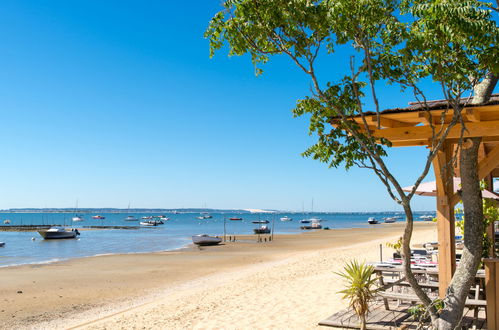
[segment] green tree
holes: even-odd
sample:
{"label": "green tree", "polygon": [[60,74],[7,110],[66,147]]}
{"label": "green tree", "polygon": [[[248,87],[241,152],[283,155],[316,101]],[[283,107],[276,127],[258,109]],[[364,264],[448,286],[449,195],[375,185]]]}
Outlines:
{"label": "green tree", "polygon": [[[462,180],[462,199],[465,211],[465,250],[444,300],[445,307],[438,313],[426,294],[419,286],[410,268],[410,243],[413,226],[411,200],[417,188],[429,171],[432,162],[441,148],[451,128],[458,124],[465,130],[461,114],[465,105],[460,99],[476,94],[472,102],[486,102],[493,91],[499,71],[497,41],[499,33],[496,22],[497,6],[491,3],[471,0],[327,0],[321,1],[299,0],[225,0],[223,9],[213,17],[205,35],[210,41],[211,54],[228,44],[229,55],[250,54],[257,74],[261,74],[263,65],[276,55],[285,55],[310,78],[312,94],[298,101],[293,113],[297,116],[310,115],[310,134],[317,135],[317,142],[303,153],[334,168],[343,164],[347,169],[355,165],[372,171],[386,187],[388,195],[403,207],[407,219],[403,237],[402,251],[405,275],[419,298],[428,309],[434,326],[440,329],[453,329],[460,321],[466,297],[480,261],[481,245],[477,243],[477,238],[483,230],[481,199],[477,168],[479,138],[467,139],[466,148],[461,148],[459,158]],[[449,124],[435,126],[430,119],[433,135],[425,164],[410,193],[405,192],[384,161],[390,141],[372,136],[365,118],[364,104],[367,98],[371,99],[379,118],[378,87],[387,83],[399,86],[401,90],[410,91],[431,117],[421,83],[430,78],[441,91],[449,106],[440,119],[442,124],[447,114],[452,117]],[[321,57],[321,64],[329,63],[345,74],[337,81],[320,80],[316,68],[316,62]],[[349,47],[352,55],[341,63],[334,57],[336,49]],[[352,116],[361,116],[363,124],[353,121]]]}

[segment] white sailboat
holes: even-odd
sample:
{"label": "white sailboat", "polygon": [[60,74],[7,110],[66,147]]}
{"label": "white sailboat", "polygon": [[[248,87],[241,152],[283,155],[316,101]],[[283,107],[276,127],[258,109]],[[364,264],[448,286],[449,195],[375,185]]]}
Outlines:
{"label": "white sailboat", "polygon": [[129,202],[127,210],[127,217],[123,219],[125,220],[123,221],[138,221],[140,220],[131,215],[129,215],[130,207],[130,202]]}
{"label": "white sailboat", "polygon": [[74,211],[75,215],[72,219],[73,222],[79,222],[84,221],[84,218],[82,216],[78,215],[78,201],[77,199],[75,209]]}

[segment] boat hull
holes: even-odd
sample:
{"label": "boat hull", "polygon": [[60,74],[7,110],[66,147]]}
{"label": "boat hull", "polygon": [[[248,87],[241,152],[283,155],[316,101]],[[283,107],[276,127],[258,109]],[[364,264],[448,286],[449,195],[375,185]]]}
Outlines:
{"label": "boat hull", "polygon": [[72,239],[76,238],[77,234],[75,231],[56,232],[52,232],[45,230],[43,231],[38,231],[39,234],[45,239]]}
{"label": "boat hull", "polygon": [[210,236],[204,235],[195,235],[191,237],[194,244],[201,246],[218,245],[222,240],[221,238],[217,237]]}
{"label": "boat hull", "polygon": [[321,225],[315,226],[309,225],[305,225],[307,226],[301,226],[300,228],[303,230],[307,230],[322,229],[322,226]]}

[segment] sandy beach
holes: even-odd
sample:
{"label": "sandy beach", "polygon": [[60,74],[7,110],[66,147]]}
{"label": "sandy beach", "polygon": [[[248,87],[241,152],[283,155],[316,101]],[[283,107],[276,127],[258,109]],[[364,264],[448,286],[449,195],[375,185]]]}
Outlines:
{"label": "sandy beach", "polygon": [[[383,259],[389,258],[392,252],[384,243],[396,241],[402,231],[403,223],[378,225],[367,228],[324,230],[294,235],[279,235],[271,242],[256,243],[256,237],[238,237],[238,242],[228,242],[219,246],[199,248],[193,246],[182,250],[156,253],[98,256],[48,264],[10,267],[1,269],[0,293],[3,301],[0,311],[0,324],[3,329],[27,328],[40,329],[54,328],[105,329],[307,329],[316,328],[318,322],[345,306],[338,293],[343,284],[336,272],[341,270],[345,262],[354,258],[363,261],[378,261],[380,257],[379,246],[383,244]],[[434,223],[417,222],[412,243],[420,243],[436,240],[436,228]]]}

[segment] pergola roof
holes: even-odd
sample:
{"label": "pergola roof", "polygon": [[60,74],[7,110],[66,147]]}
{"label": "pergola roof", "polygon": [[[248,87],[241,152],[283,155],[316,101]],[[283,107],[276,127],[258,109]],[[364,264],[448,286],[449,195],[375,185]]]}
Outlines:
{"label": "pergola roof", "polygon": [[[440,110],[448,108],[448,101],[444,99],[445,100],[432,100],[426,101],[426,104],[418,102],[409,102],[409,106],[404,108],[398,108],[386,109],[380,112],[381,114],[407,112],[425,110]],[[462,105],[466,105],[466,108],[470,108],[477,107],[493,105],[499,105],[499,94],[493,94],[488,102],[483,104],[477,104],[475,105],[470,103],[472,99],[468,98],[461,98],[460,103]],[[366,112],[365,115],[372,115],[377,114],[374,112]]]}
{"label": "pergola roof", "polygon": [[[436,133],[452,120],[453,111],[447,111],[447,100],[428,101],[426,107],[418,103],[414,103],[409,107],[402,109],[390,109],[380,112],[380,128],[378,128],[378,116],[373,112],[364,113],[364,117],[373,136],[383,137],[391,141],[393,146],[397,147],[408,146],[431,146],[432,131],[431,122]],[[488,103],[479,105],[469,104],[469,99],[461,99],[465,107],[462,113],[463,121],[465,126],[464,137],[482,137],[484,151],[485,155],[499,144],[499,94],[494,94]],[[450,131],[446,141],[456,143],[461,136],[462,126],[458,123]],[[364,127],[362,116],[350,117],[362,127]]]}
{"label": "pergola roof", "polygon": [[[460,200],[460,196],[454,193],[452,177],[455,171],[459,176],[459,171],[449,165],[454,154],[455,146],[461,137],[482,137],[481,143],[479,147],[478,168],[479,179],[486,179],[490,186],[493,177],[499,177],[499,94],[494,94],[486,104],[472,105],[469,99],[462,99],[461,102],[465,109],[461,112],[462,120],[450,129],[444,144],[437,154],[433,161],[433,165],[436,181],[436,191],[439,245],[439,285],[440,295],[443,296],[450,282],[455,269],[455,245],[454,206]],[[385,138],[391,142],[393,146],[422,146],[433,147],[433,137],[445,130],[453,117],[454,111],[450,110],[446,100],[427,101],[425,105],[411,102],[409,107],[384,110],[378,115],[373,112],[364,113],[347,119],[356,121],[363,130],[368,129],[371,135],[377,138]],[[340,118],[333,118],[330,124],[335,125]]]}

